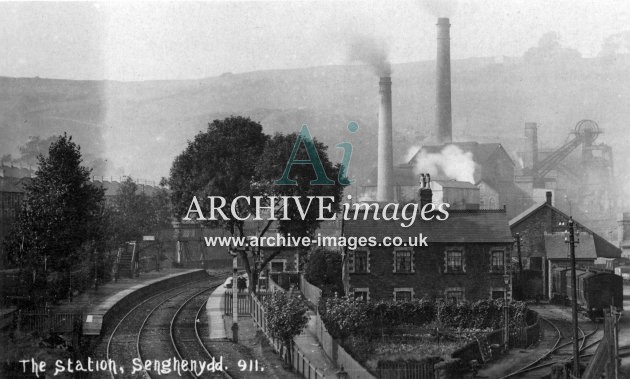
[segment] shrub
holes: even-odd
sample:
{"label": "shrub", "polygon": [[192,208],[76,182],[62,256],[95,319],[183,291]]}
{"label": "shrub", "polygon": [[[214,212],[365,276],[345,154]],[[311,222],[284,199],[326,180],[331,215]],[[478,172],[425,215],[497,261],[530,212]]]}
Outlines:
{"label": "shrub", "polygon": [[[400,325],[408,325],[425,326],[435,322],[445,328],[483,330],[501,328],[503,323],[503,300],[482,300],[472,303],[457,303],[450,301],[442,301],[414,300],[407,302],[390,302],[384,301],[366,302],[345,297],[332,297],[320,303],[320,312],[328,330],[334,337],[344,339],[351,335],[360,334],[366,337],[374,337]],[[527,325],[527,306],[521,302],[511,302],[509,306],[509,322],[511,328],[521,328]]]}
{"label": "shrub", "polygon": [[347,297],[332,297],[325,299],[323,309],[320,309],[321,315],[328,331],[333,337],[343,339],[358,332],[368,324],[367,309],[367,303],[362,301]]}
{"label": "shrub", "polygon": [[308,309],[301,299],[280,291],[276,291],[270,296],[265,299],[264,306],[267,317],[267,324],[272,337],[280,340],[288,348],[289,356],[291,353],[290,344],[294,337],[300,334],[308,322],[308,317],[306,313]]}
{"label": "shrub", "polygon": [[344,293],[342,278],[342,262],[341,255],[337,252],[319,248],[309,254],[308,261],[306,268],[305,277],[307,281],[321,289],[323,297],[332,297],[336,293],[340,295]]}

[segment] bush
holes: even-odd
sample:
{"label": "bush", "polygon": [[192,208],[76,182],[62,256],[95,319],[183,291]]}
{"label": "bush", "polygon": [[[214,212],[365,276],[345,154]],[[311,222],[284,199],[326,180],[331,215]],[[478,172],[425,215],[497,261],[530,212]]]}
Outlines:
{"label": "bush", "polygon": [[[453,329],[494,330],[502,327],[504,305],[502,300],[482,300],[472,303],[458,303],[440,300],[435,301],[421,300],[414,300],[407,302],[389,302],[385,301],[371,302],[366,302],[345,297],[331,297],[320,303],[320,312],[325,325],[333,337],[344,339],[351,335],[358,334],[370,338],[402,325],[426,326],[434,322],[443,327]],[[509,320],[511,328],[521,328],[527,325],[527,306],[521,302],[512,302],[509,306]]]}
{"label": "bush", "polygon": [[367,311],[368,303],[347,297],[330,297],[321,302],[324,306],[320,309],[322,318],[329,333],[335,338],[344,339],[351,335],[356,334],[363,329],[368,326],[368,322]]}
{"label": "bush", "polygon": [[319,248],[309,254],[308,261],[305,273],[305,279],[312,284],[318,287],[322,290],[322,297],[331,297],[337,294],[342,296],[344,291],[342,279],[342,262],[341,255],[337,252]]}
{"label": "bush", "polygon": [[265,299],[264,306],[267,317],[267,323],[271,336],[287,343],[302,332],[308,321],[308,317],[306,313],[308,309],[304,303],[299,297],[295,297],[281,291],[277,291]]}

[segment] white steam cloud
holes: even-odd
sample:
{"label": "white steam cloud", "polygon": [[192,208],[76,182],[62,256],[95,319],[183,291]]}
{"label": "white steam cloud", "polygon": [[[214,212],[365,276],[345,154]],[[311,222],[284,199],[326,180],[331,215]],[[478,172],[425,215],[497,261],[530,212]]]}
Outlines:
{"label": "white steam cloud", "polygon": [[435,177],[444,176],[455,180],[474,183],[475,163],[471,152],[465,152],[455,145],[447,145],[438,153],[429,153],[422,151],[416,158],[414,164],[414,172],[416,175],[422,172],[430,174]]}
{"label": "white steam cloud", "polygon": [[389,52],[389,48],[385,42],[381,40],[377,40],[375,37],[366,35],[354,34],[348,42],[348,57],[350,61],[355,62],[357,61],[365,63],[371,66],[376,74],[380,77],[391,75],[391,66],[388,58]]}

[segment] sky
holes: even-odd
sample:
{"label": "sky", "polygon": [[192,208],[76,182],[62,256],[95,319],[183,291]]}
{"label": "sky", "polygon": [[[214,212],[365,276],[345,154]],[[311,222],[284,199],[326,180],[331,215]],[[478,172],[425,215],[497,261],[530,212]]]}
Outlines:
{"label": "sky", "polygon": [[533,0],[477,0],[440,2],[436,0],[410,1],[285,1],[127,2],[0,2],[0,76],[76,79],[105,79],[129,81],[163,79],[191,79],[214,76],[227,72],[235,73],[271,69],[286,69],[313,66],[348,64],[347,37],[356,34],[372,36],[388,46],[391,62],[398,63],[433,59],[435,48],[435,16],[451,16],[452,58],[520,56],[546,32],[557,31],[563,45],[575,48],[585,57],[596,56],[606,36],[630,29],[630,0],[563,0],[555,1]]}

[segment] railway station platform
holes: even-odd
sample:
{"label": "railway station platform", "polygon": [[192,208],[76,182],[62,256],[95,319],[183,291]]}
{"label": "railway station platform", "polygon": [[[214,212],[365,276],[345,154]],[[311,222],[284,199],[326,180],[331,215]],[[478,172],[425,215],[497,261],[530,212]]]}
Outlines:
{"label": "railway station platform", "polygon": [[227,283],[231,281],[229,277],[223,284],[215,289],[209,297],[206,306],[206,314],[208,323],[210,340],[228,340],[228,334],[224,325],[224,321],[223,316],[225,312],[224,307],[224,297]]}
{"label": "railway station platform", "polygon": [[165,268],[161,270],[142,274],[137,278],[124,278],[101,285],[96,289],[89,289],[71,300],[65,300],[51,308],[51,312],[60,313],[75,314],[82,313],[83,335],[99,335],[104,322],[104,318],[114,316],[119,308],[124,308],[125,303],[129,303],[135,298],[141,298],[152,291],[165,285],[170,285],[187,281],[205,275],[205,270],[197,269]]}
{"label": "railway station platform", "polygon": [[142,273],[140,277],[136,278],[121,278],[116,282],[112,281],[99,285],[97,289],[91,288],[70,300],[66,299],[62,301],[58,304],[52,307],[53,311],[61,312],[86,311],[95,305],[99,304],[104,300],[119,292],[127,290],[133,287],[147,285],[158,280],[194,270],[177,268],[166,268],[159,271],[152,271],[148,273]]}

